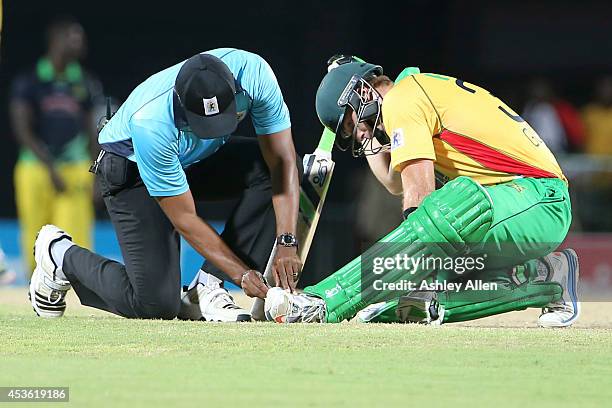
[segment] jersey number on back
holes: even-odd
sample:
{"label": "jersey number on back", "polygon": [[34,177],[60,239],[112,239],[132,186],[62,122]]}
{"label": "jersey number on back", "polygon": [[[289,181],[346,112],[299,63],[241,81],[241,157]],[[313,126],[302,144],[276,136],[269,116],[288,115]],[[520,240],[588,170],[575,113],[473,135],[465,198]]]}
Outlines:
{"label": "jersey number on back", "polygon": [[[497,99],[501,104],[497,106],[501,111],[514,121],[520,123],[527,123],[520,115],[511,113],[511,109],[504,105],[502,101],[489,92],[492,97]],[[542,145],[542,141],[535,131],[531,127],[527,126],[528,127],[523,127],[523,133],[530,141],[530,142],[536,146]],[[457,86],[466,91],[472,93],[476,93],[476,89],[471,88],[466,85],[462,80],[456,78],[455,82]]]}

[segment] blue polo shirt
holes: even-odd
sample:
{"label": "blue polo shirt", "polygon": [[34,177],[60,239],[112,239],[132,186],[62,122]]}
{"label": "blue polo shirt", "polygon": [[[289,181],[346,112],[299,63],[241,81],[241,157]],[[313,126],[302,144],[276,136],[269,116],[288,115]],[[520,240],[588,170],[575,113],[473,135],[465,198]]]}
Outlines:
{"label": "blue polo shirt", "polygon": [[[189,188],[184,169],[193,164],[215,153],[232,135],[228,135],[214,139],[200,139],[187,127],[180,129],[175,125],[173,103],[173,86],[184,61],[153,75],[136,87],[100,133],[99,142],[103,149],[120,155],[136,162],[141,176],[150,196],[175,196],[186,192]],[[236,81],[237,89],[236,102],[239,122],[249,113],[257,135],[269,134],[287,129],[291,126],[288,109],[273,71],[263,58],[253,53],[231,48],[222,48],[204,52],[219,58],[228,66]]]}

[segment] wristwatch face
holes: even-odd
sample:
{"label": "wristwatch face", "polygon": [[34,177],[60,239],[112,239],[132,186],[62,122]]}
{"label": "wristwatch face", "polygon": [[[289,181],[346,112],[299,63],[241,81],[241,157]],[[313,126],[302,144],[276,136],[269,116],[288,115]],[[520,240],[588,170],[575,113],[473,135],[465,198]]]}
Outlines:
{"label": "wristwatch face", "polygon": [[281,234],[278,238],[279,245],[280,244],[284,246],[296,246],[297,244],[296,238],[291,234]]}

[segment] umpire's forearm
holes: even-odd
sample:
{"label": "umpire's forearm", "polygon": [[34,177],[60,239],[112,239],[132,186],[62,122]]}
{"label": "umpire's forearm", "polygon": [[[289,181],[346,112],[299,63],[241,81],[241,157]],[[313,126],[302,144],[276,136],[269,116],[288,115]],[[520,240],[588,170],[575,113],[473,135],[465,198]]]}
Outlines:
{"label": "umpire's forearm", "polygon": [[272,199],[275,213],[277,235],[288,232],[294,234],[296,233],[297,218],[299,207],[299,178],[295,158],[295,156],[287,158],[283,158],[274,166],[270,169],[271,173],[273,195]]}
{"label": "umpire's forearm", "polygon": [[296,162],[296,154],[292,138],[291,127],[279,132],[266,135],[260,135],[258,138],[262,154],[270,172],[272,184],[273,202],[275,213],[277,234],[289,232],[295,235],[299,205],[299,177]]}
{"label": "umpire's forearm", "polygon": [[215,230],[197,215],[192,195],[190,190],[176,196],[157,197],[160,206],[177,231],[187,240],[196,251],[207,259],[229,276],[234,282],[240,285],[243,273],[249,269],[242,261],[223,241]]}
{"label": "umpire's forearm", "polygon": [[234,282],[240,286],[243,273],[249,269],[233,252],[225,243],[213,228],[196,215],[186,219],[179,225],[175,224],[175,228],[196,251],[229,276]]}

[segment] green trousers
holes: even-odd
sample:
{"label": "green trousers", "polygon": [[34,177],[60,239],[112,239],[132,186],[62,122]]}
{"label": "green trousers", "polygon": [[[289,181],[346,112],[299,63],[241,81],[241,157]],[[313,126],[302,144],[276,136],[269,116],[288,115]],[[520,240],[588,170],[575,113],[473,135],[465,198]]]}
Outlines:
{"label": "green trousers", "polygon": [[559,179],[546,179],[524,178],[509,182],[485,187],[493,202],[493,224],[483,240],[486,245],[492,245],[504,250],[497,254],[493,263],[489,262],[490,266],[510,267],[519,262],[541,257],[546,255],[555,249],[565,239],[571,223],[571,206],[567,184]]}
{"label": "green trousers", "polygon": [[[571,222],[571,207],[567,184],[559,179],[520,178],[510,182],[483,187],[490,200],[493,214],[488,230],[482,239],[481,250],[488,255],[486,269],[460,276],[449,272],[431,271],[429,278],[439,281],[481,280],[485,282],[495,282],[505,292],[502,297],[510,307],[492,307],[487,302],[499,302],[500,292],[491,291],[449,292],[441,292],[440,301],[448,311],[444,321],[459,321],[524,308],[528,306],[540,307],[554,299],[536,294],[538,302],[530,303],[524,301],[527,292],[538,289],[528,285],[530,274],[533,278],[536,267],[534,260],[544,256],[556,249],[566,236]],[[340,292],[340,296],[346,295],[345,303],[355,307],[343,306],[342,313],[337,314],[331,313],[340,303],[337,298],[332,302],[326,301],[331,322],[353,317],[358,310],[370,301],[368,295],[354,291],[355,274],[345,288],[342,281],[353,274],[368,273],[355,268],[356,263],[352,262],[318,284],[304,289],[308,293],[326,298],[325,293]],[[512,301],[513,291],[516,290],[517,303]],[[522,278],[517,279],[516,270],[521,271]],[[384,300],[393,300],[391,291],[389,298]],[[371,301],[382,301],[379,297]]]}
{"label": "green trousers", "polygon": [[567,184],[560,179],[543,179],[526,178],[501,184],[485,187],[493,202],[494,214],[493,224],[484,239],[487,251],[491,256],[487,263],[488,268],[481,272],[472,274],[468,279],[497,283],[497,291],[484,291],[446,292],[439,294],[440,303],[446,308],[444,322],[465,321],[528,307],[543,307],[551,301],[557,300],[550,294],[562,294],[547,284],[531,282],[541,279],[537,272],[536,259],[544,256],[555,250],[566,236],[571,222],[571,206]]}

